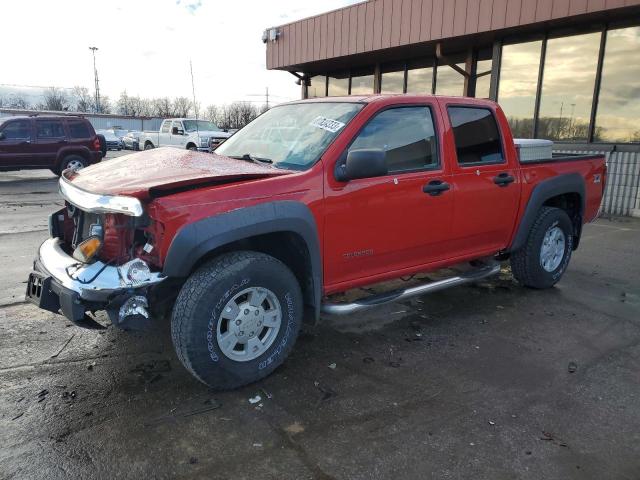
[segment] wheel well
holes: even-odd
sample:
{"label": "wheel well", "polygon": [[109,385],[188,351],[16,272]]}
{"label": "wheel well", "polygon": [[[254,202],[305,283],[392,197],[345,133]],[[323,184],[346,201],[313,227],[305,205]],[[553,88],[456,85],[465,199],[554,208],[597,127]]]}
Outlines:
{"label": "wheel well", "polygon": [[578,246],[581,234],[582,224],[582,199],[579,193],[574,192],[570,193],[566,193],[555,196],[548,199],[543,203],[543,206],[555,207],[564,210],[572,221],[574,233],[574,251]]}
{"label": "wheel well", "polygon": [[144,144],[145,146],[150,145],[154,146],[153,145],[153,144],[150,140],[146,140]]}
{"label": "wheel well", "polygon": [[252,250],[270,255],[287,265],[296,277],[301,287],[305,305],[316,307],[315,302],[312,267],[310,254],[305,241],[298,233],[284,231],[259,235],[250,237],[223,245],[209,252],[198,260],[193,266],[192,272],[209,260],[229,251],[242,250]]}
{"label": "wheel well", "polygon": [[190,142],[186,145],[186,149],[190,149],[192,147],[196,147],[196,144],[192,142]]}

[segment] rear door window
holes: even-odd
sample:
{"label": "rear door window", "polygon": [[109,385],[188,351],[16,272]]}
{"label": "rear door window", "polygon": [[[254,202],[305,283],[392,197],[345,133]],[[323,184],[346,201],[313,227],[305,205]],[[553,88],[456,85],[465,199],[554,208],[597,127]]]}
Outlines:
{"label": "rear door window", "polygon": [[504,163],[504,158],[499,130],[492,111],[486,108],[450,106],[448,112],[454,135],[458,164],[462,166]]}
{"label": "rear door window", "polygon": [[19,120],[13,121],[7,123],[1,130],[4,134],[5,140],[30,140],[31,136],[31,122],[28,120]]}
{"label": "rear door window", "polygon": [[36,134],[38,139],[63,138],[66,136],[62,122],[58,120],[41,120],[36,122]]}
{"label": "rear door window", "polygon": [[72,139],[87,139],[92,137],[92,134],[88,124],[82,121],[69,121],[67,125],[69,130],[69,134]]}
{"label": "rear door window", "polygon": [[168,133],[170,129],[171,125],[171,121],[165,121],[162,125],[161,129],[161,133]]}
{"label": "rear door window", "polygon": [[426,106],[412,106],[410,107],[395,107],[382,111],[366,124],[348,150],[367,149],[380,149],[385,151],[389,174],[433,168],[439,165],[434,124],[430,108]]}

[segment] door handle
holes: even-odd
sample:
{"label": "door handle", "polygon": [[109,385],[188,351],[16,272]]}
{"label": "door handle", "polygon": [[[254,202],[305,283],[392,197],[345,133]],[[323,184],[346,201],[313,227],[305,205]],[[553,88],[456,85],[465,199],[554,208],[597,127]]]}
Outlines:
{"label": "door handle", "polygon": [[432,196],[437,196],[450,189],[450,185],[447,183],[440,180],[434,180],[423,186],[423,192],[428,194]]}
{"label": "door handle", "polygon": [[507,173],[500,173],[498,176],[494,177],[493,181],[497,185],[501,187],[505,187],[509,185],[511,183],[515,181],[515,178]]}

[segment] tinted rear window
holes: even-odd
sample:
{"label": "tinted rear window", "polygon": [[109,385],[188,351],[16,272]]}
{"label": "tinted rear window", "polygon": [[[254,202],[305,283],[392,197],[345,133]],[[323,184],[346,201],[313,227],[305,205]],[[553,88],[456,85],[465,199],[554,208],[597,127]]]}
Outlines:
{"label": "tinted rear window", "polygon": [[71,138],[78,139],[86,139],[92,137],[92,133],[90,128],[88,124],[84,122],[80,121],[69,121],[68,124],[69,134]]}
{"label": "tinted rear window", "polygon": [[491,110],[485,108],[465,107],[449,107],[448,111],[454,134],[458,164],[463,165],[488,163],[504,163],[499,131],[494,117]]}
{"label": "tinted rear window", "polygon": [[62,122],[58,120],[44,120],[36,122],[36,129],[38,138],[60,138],[66,136],[64,130]]}

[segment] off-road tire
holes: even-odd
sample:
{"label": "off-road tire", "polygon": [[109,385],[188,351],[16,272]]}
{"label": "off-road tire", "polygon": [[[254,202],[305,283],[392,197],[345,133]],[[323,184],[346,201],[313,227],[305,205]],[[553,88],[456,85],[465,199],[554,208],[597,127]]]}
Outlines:
{"label": "off-road tire", "polygon": [[[287,358],[295,343],[302,323],[303,309],[303,298],[298,281],[289,268],[277,259],[262,253],[251,251],[238,251],[224,254],[202,265],[187,279],[176,300],[173,310],[171,323],[172,339],[178,358],[189,372],[206,385],[217,390],[229,390],[254,382],[272,373]],[[280,327],[275,339],[268,349],[255,359],[246,361],[236,361],[226,356],[218,344],[216,335],[220,315],[228,300],[241,291],[252,286],[267,288],[275,294],[281,306],[282,317]]]}
{"label": "off-road tire", "polygon": [[[558,282],[566,270],[570,260],[573,247],[573,225],[567,213],[562,209],[551,207],[542,207],[531,228],[524,246],[519,250],[511,255],[510,260],[512,272],[515,278],[520,284],[532,288],[541,289],[550,288]],[[549,273],[541,266],[540,254],[544,237],[547,231],[556,226],[561,229],[565,237],[564,254],[557,268]]]}

